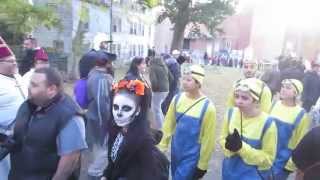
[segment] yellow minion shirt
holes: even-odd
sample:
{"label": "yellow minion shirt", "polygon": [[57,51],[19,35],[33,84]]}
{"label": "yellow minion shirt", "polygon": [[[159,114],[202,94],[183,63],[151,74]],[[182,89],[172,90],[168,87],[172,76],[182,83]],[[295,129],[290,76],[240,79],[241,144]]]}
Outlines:
{"label": "yellow minion shirt", "polygon": [[[207,170],[208,168],[208,163],[210,159],[215,146],[215,137],[216,115],[216,111],[215,107],[212,102],[209,101],[209,103],[203,117],[199,135],[198,140],[199,145],[200,143],[200,156],[197,165],[198,169]],[[197,99],[191,99],[186,96],[185,93],[182,93],[178,100],[176,104],[175,103],[177,96],[175,96],[172,100],[165,118],[164,124],[162,130],[163,134],[163,138],[158,146],[163,152],[167,150],[172,138],[176,132],[176,124],[177,126],[176,119],[176,112],[183,113],[193,104],[199,100]],[[206,101],[202,100],[193,107],[188,111],[187,111],[185,115],[193,117],[199,118],[203,107],[205,102]],[[188,139],[185,139],[186,143],[188,143]],[[185,120],[182,117],[181,120]],[[199,98],[199,99],[203,98],[204,97]]]}
{"label": "yellow minion shirt", "polygon": [[[265,125],[268,118],[270,118],[267,114],[263,112],[259,115],[257,117],[249,118],[242,117],[242,126],[241,123],[241,114],[239,108],[232,108],[232,112],[231,117],[227,111],[224,119],[221,136],[219,142],[223,150],[225,156],[228,158],[234,155],[239,155],[246,165],[250,165],[257,166],[259,170],[266,170],[270,168],[275,160],[277,147],[277,129],[275,123],[272,121],[271,125],[266,130],[262,138],[263,129]],[[235,128],[238,130],[238,131],[244,138],[257,141],[261,141],[261,149],[257,149],[253,147],[247,143],[243,141],[242,148],[237,152],[232,152],[225,148],[226,137],[230,134],[232,134]],[[230,117],[230,120],[227,119]]]}
{"label": "yellow minion shirt", "polygon": [[[272,104],[272,95],[271,91],[267,85],[262,81],[258,79],[257,79],[259,83],[263,89],[260,100],[260,104],[259,102],[262,111],[268,113],[269,113],[270,108]],[[227,108],[231,108],[235,106],[235,101],[234,97],[235,85],[240,81],[237,81],[231,90],[232,91],[228,94],[227,103]]]}
{"label": "yellow minion shirt", "polygon": [[[272,107],[270,111],[270,116],[275,117],[277,120],[282,122],[286,124],[292,125],[295,123],[296,119],[301,111],[303,111],[303,109],[298,105],[291,107],[283,105],[281,101],[277,101]],[[306,114],[305,112],[300,121],[295,128],[292,133],[292,135],[289,140],[287,145],[290,150],[294,150],[300,141],[304,136],[308,130],[310,123],[310,119],[307,113]],[[287,163],[286,162],[285,168],[290,171],[294,171],[297,169],[296,168],[290,156],[290,158]],[[279,139],[279,143],[281,143],[281,139]],[[283,133],[287,133],[285,132],[280,132]]]}

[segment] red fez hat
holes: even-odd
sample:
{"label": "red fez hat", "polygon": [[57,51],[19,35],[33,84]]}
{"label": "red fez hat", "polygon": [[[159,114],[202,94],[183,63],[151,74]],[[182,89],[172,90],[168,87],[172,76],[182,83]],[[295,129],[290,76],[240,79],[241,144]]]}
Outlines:
{"label": "red fez hat", "polygon": [[44,49],[42,48],[41,48],[37,50],[35,56],[35,58],[33,59],[43,61],[48,61],[48,56]]}
{"label": "red fez hat", "polygon": [[13,56],[14,56],[13,52],[11,50],[1,36],[0,37],[0,60],[1,60],[8,57]]}

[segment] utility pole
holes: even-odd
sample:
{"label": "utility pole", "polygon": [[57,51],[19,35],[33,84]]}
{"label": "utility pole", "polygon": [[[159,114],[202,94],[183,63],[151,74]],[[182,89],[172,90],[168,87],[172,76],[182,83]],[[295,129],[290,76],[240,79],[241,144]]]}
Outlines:
{"label": "utility pole", "polygon": [[110,42],[109,46],[110,48],[110,52],[113,53],[112,45],[113,39],[112,35],[113,31],[113,0],[110,0]]}

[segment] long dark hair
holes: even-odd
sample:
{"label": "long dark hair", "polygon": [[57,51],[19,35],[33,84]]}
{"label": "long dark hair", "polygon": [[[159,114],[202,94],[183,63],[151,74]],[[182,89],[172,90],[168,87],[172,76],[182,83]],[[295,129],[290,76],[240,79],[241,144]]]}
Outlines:
{"label": "long dark hair", "polygon": [[136,76],[139,76],[139,71],[137,66],[138,66],[142,63],[144,62],[144,58],[142,57],[134,57],[131,63],[128,71],[127,72],[128,75],[130,73]]}

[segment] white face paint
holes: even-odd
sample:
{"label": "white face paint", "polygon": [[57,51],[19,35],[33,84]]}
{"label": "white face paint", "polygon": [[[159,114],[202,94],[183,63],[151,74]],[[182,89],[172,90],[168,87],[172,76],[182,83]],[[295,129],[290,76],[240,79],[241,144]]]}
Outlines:
{"label": "white face paint", "polygon": [[137,110],[136,112],[137,107],[133,97],[125,94],[116,94],[114,98],[112,111],[115,122],[119,127],[123,127],[129,124],[133,121],[136,114],[138,114]]}

